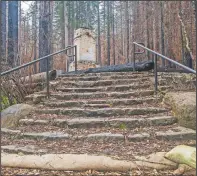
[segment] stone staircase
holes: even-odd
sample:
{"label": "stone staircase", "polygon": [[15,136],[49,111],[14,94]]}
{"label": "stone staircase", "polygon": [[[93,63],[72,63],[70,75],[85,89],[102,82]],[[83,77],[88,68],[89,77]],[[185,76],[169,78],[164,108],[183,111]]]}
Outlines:
{"label": "stone staircase", "polygon": [[[21,152],[25,154],[62,153],[105,155],[121,159],[132,160],[136,155],[140,156],[150,154],[154,152],[168,151],[179,144],[195,145],[196,131],[182,127],[176,123],[177,119],[171,113],[170,109],[162,104],[160,94],[154,96],[154,86],[151,80],[153,77],[153,73],[149,72],[138,73],[128,72],[126,73],[103,73],[80,75],[62,75],[55,80],[50,82],[51,97],[47,100],[44,91],[25,97],[28,103],[37,103],[35,112],[24,119],[20,119],[20,125],[15,129],[2,129],[2,140],[1,138],[2,151],[10,153],[17,153]],[[165,85],[166,79],[163,77],[159,79],[159,89],[164,90],[169,89],[170,85]]]}

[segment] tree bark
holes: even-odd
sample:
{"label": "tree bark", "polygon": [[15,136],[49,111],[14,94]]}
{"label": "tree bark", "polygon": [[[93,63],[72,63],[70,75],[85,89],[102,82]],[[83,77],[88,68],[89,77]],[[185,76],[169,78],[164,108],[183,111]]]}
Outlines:
{"label": "tree bark", "polygon": [[115,59],[116,61],[115,52],[115,17],[114,16],[115,16],[114,12],[115,6],[115,1],[111,1],[113,2],[113,20],[112,19],[113,25],[112,24],[113,31],[112,29],[113,35],[113,62],[114,66],[116,63]]}
{"label": "tree bark", "polygon": [[[50,10],[50,1],[40,1],[40,13],[39,30],[39,58],[47,55],[50,54],[50,46],[51,48],[50,41],[50,36],[51,38],[50,29]],[[47,70],[47,59],[40,61],[40,67],[39,65],[40,71],[41,72],[45,72]],[[49,67],[50,65],[50,64],[48,65]]]}
{"label": "tree bark", "polygon": [[98,4],[97,11],[98,9],[97,15],[98,13],[97,17],[98,25],[98,64],[101,65],[101,46],[100,33],[100,15],[99,4],[99,0],[98,2],[97,6]]}
{"label": "tree bark", "polygon": [[[163,10],[164,6],[163,8],[163,3],[161,0],[160,5],[161,19],[161,49],[162,55],[165,55],[165,51],[164,38],[164,25],[163,14]],[[166,66],[165,65],[165,61],[166,60],[162,59],[162,67]]]}
{"label": "tree bark", "polygon": [[107,53],[108,65],[110,65],[110,13],[109,15],[110,11],[110,3],[111,2],[107,1]]}
{"label": "tree bark", "polygon": [[180,21],[182,27],[184,40],[184,46],[186,50],[185,54],[186,56],[187,61],[188,59],[187,64],[187,66],[191,68],[192,68],[192,62],[194,59],[194,55],[193,57],[192,51],[189,45],[189,40],[188,35],[186,31],[185,24],[184,24],[181,16],[180,15],[179,13],[178,16],[178,17]]}
{"label": "tree bark", "polygon": [[6,51],[5,53],[6,49],[6,32],[7,34],[6,27],[6,1],[2,1],[0,2],[1,4],[1,9],[0,7],[1,13],[1,21],[0,19],[1,25],[0,23],[1,27],[0,25],[1,29],[0,31],[1,39],[1,45],[0,43],[1,48],[0,53],[1,51],[1,59],[3,60],[0,60],[5,62],[6,60]]}
{"label": "tree bark", "polygon": [[[32,20],[32,23],[34,28],[33,32],[34,30],[34,60],[38,59],[37,58],[37,19],[36,21],[37,15],[37,1],[33,2],[35,3],[34,6],[34,12]],[[34,74],[38,73],[37,72],[37,63],[35,63],[34,66]]]}
{"label": "tree bark", "polygon": [[18,1],[9,1],[8,4],[8,63],[11,67],[15,67],[15,66],[19,65],[18,52]]}
{"label": "tree bark", "polygon": [[125,27],[126,27],[125,32],[126,36],[125,34],[126,48],[126,53],[127,63],[131,62],[129,60],[129,18],[128,5],[128,1],[123,2],[125,3],[125,23],[126,23]]}

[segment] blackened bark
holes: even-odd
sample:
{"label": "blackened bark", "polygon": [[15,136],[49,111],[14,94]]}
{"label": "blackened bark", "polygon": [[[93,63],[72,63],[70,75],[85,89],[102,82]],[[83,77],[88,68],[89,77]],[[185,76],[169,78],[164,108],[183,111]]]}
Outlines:
{"label": "blackened bark", "polygon": [[[67,73],[63,73],[66,74],[75,74],[92,73],[109,72],[128,72],[133,71],[133,63],[127,63],[129,64],[116,65],[106,66],[98,68],[90,68],[87,70],[80,70],[76,72],[75,71]],[[135,64],[135,70],[138,71],[148,71],[154,69],[154,62],[152,61],[146,61],[144,62],[139,62]]]}
{"label": "blackened bark", "polygon": [[110,11],[110,3],[111,2],[107,1],[107,53],[108,65],[110,65],[110,13],[109,15]]}
{"label": "blackened bark", "polygon": [[[39,30],[39,58],[50,54],[50,23],[50,5],[50,1],[40,1],[40,13]],[[40,67],[40,72],[45,72],[47,69],[47,60],[45,59],[46,60],[41,60],[40,62],[39,69]],[[50,64],[49,65],[50,67]]]}
{"label": "blackened bark", "polygon": [[97,17],[98,19],[98,62],[100,66],[101,64],[101,46],[100,33],[100,15],[99,4],[99,0],[98,3],[98,8],[97,6],[98,10],[98,13],[97,11],[98,15]]}
{"label": "blackened bark", "polygon": [[9,1],[8,4],[8,62],[9,66],[14,67],[18,65],[19,65],[18,50],[18,1]]}
{"label": "blackened bark", "polygon": [[6,49],[6,1],[2,1],[0,2],[1,4],[1,9],[0,7],[1,13],[1,21],[0,19],[1,25],[0,23],[1,27],[0,25],[1,29],[0,31],[1,39],[1,43],[0,41],[1,47],[0,45],[1,49],[0,51],[1,55],[1,59],[3,59],[0,61],[5,61],[6,59],[6,51],[5,53]]}

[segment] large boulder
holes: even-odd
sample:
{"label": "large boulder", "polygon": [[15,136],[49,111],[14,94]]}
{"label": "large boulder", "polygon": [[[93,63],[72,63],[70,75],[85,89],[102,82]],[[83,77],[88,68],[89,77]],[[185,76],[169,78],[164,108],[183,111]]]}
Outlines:
{"label": "large boulder", "polygon": [[20,119],[21,119],[30,114],[34,109],[34,107],[30,105],[26,104],[17,104],[13,105],[7,108],[1,112],[1,128],[13,128],[17,126]]}
{"label": "large boulder", "polygon": [[179,125],[180,125],[187,128],[196,129],[196,92],[170,92],[165,95],[164,98],[163,102],[167,105],[171,107],[173,112],[174,116],[178,118],[178,121]]}

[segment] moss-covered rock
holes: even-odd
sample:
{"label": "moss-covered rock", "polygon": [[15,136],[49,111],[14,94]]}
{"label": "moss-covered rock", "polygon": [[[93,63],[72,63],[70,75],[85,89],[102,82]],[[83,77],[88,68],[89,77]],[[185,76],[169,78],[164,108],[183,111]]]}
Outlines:
{"label": "moss-covered rock", "polygon": [[196,129],[196,92],[170,92],[165,95],[163,101],[164,103],[172,108],[172,113],[173,111],[174,116],[178,118],[178,121],[179,125],[180,125],[187,128]]}
{"label": "moss-covered rock", "polygon": [[26,116],[31,113],[34,109],[34,107],[30,105],[26,104],[16,104],[14,105],[13,105],[7,108],[1,112],[1,128],[13,128],[17,126],[20,119],[24,118]]}

